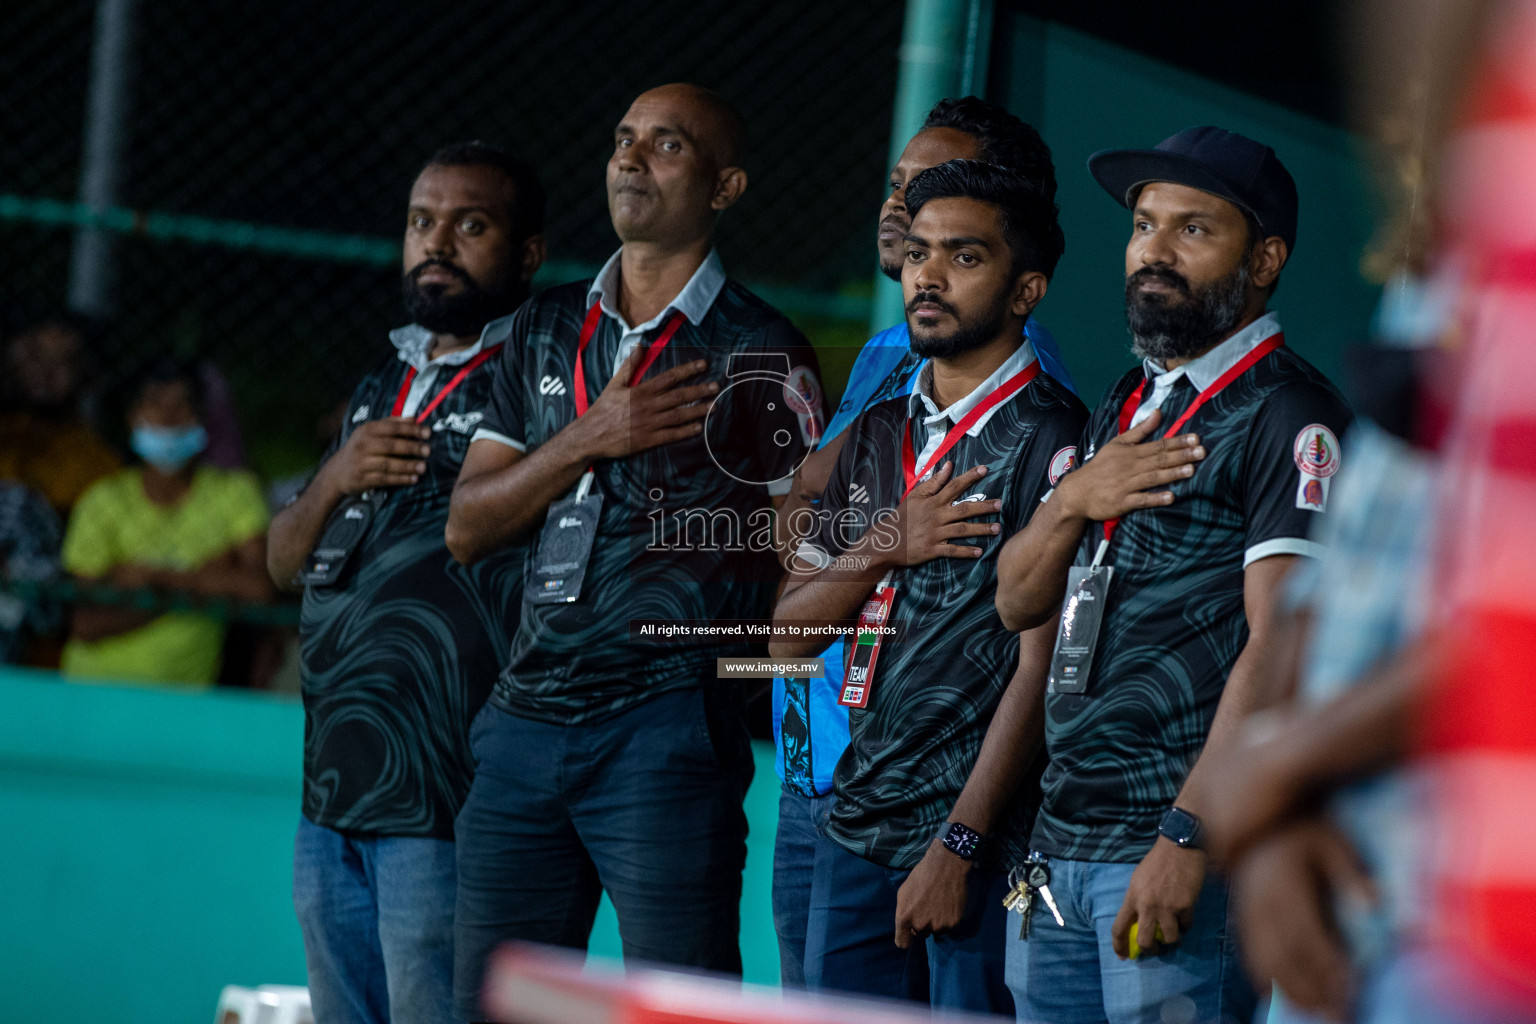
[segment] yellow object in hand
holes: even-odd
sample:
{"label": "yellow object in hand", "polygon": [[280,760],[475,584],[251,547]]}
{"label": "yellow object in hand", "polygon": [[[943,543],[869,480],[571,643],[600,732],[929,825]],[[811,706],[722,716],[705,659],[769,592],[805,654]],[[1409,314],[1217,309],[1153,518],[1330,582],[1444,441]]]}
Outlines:
{"label": "yellow object in hand", "polygon": [[[1129,934],[1129,958],[1136,961],[1144,951],[1138,943],[1138,922],[1134,922],[1130,925]],[[1154,942],[1160,944],[1166,941],[1159,925],[1154,932]]]}

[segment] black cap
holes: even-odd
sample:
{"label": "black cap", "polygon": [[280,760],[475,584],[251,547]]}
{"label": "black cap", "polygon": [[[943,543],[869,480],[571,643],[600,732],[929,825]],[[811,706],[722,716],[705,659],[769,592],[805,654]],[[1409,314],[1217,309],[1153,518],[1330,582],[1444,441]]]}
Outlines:
{"label": "black cap", "polygon": [[1294,180],[1270,147],[1239,134],[1212,126],[1190,127],[1164,140],[1151,150],[1106,150],[1093,154],[1087,162],[1091,175],[1120,203],[1130,209],[1140,188],[1151,182],[1172,182],[1205,191],[1230,201],[1254,216],[1266,236],[1280,236],[1291,253],[1295,250],[1298,198]]}

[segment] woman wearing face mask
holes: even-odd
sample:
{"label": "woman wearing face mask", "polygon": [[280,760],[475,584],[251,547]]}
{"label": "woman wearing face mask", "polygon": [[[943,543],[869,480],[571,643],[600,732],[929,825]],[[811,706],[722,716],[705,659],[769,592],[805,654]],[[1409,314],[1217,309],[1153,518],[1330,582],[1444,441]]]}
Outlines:
{"label": "woman wearing face mask", "polygon": [[[192,366],[162,361],[141,378],[129,410],[132,449],[142,462],[97,482],[83,495],[70,518],[63,549],[63,567],[84,582],[107,583],[119,588],[179,591],[200,600],[217,599],[262,602],[274,596],[265,568],[266,507],[255,478],[247,472],[219,469],[200,461],[209,439],[202,421],[199,378]],[[74,610],[70,640],[64,648],[62,668],[65,675],[207,686],[218,678],[225,626],[221,620],[199,612],[146,610],[131,606],[79,603]]]}

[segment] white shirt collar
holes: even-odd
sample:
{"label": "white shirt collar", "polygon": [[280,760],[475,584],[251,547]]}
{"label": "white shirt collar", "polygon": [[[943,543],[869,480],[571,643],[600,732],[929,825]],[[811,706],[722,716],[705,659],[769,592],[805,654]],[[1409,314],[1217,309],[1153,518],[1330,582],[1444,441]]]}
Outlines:
{"label": "white shirt collar", "polygon": [[414,368],[419,375],[429,366],[452,366],[464,364],[479,354],[485,344],[485,331],[472,345],[429,359],[435,333],[418,324],[412,324],[389,331],[390,341],[395,345],[399,359]]}
{"label": "white shirt collar", "polygon": [[[941,411],[931,397],[933,386],[933,365],[931,359],[923,364],[909,397],[909,418],[922,416],[925,427],[932,428],[946,420],[956,424],[1003,383],[1038,360],[1031,342],[1026,337],[1013,354],[969,394]],[[977,436],[991,417],[1005,403],[999,403],[979,418],[966,432],[968,436]]]}
{"label": "white shirt collar", "polygon": [[625,333],[642,333],[655,327],[674,311],[681,312],[696,327],[701,323],[726,282],[726,275],[717,250],[712,247],[709,253],[677,296],[659,313],[645,324],[630,327],[616,308],[619,285],[622,246],[607,261],[594,279],[587,296],[587,306],[600,301],[604,313],[614,318],[625,328]]}
{"label": "white shirt collar", "polygon": [[1171,371],[1165,371],[1161,365],[1149,358],[1144,360],[1143,366],[1146,377],[1154,381],[1154,387],[1165,391],[1181,376],[1186,376],[1197,392],[1206,390],[1223,374],[1259,345],[1282,330],[1277,312],[1268,312],[1243,329],[1199,357]]}

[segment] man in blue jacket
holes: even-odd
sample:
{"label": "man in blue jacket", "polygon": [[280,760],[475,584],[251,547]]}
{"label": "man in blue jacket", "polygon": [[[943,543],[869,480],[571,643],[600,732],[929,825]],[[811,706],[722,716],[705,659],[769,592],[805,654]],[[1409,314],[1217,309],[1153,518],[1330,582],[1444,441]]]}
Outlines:
{"label": "man in blue jacket", "polygon": [[[840,640],[825,652],[826,677],[774,680],[775,766],[783,783],[774,865],[773,912],[780,945],[781,979],[784,986],[804,986],[804,955],[816,829],[830,808],[833,769],[849,743],[848,710],[837,702],[842,680],[843,649]],[[900,281],[904,237],[911,224],[905,201],[906,184],[925,169],[955,159],[977,159],[1009,168],[1040,184],[1051,201],[1057,189],[1050,151],[1036,130],[1005,110],[973,97],[942,100],[934,107],[889,174],[888,195],[881,208],[877,245],[881,272]],[[842,398],[817,449],[800,468],[778,519],[793,531],[798,510],[816,508],[846,438],[848,425],[871,405],[908,393],[922,359],[911,352],[905,319],[870,339],[857,356]],[[1048,331],[1031,317],[1024,328],[1044,371],[1075,392],[1056,343]],[[800,537],[781,537],[781,551],[794,552]]]}

